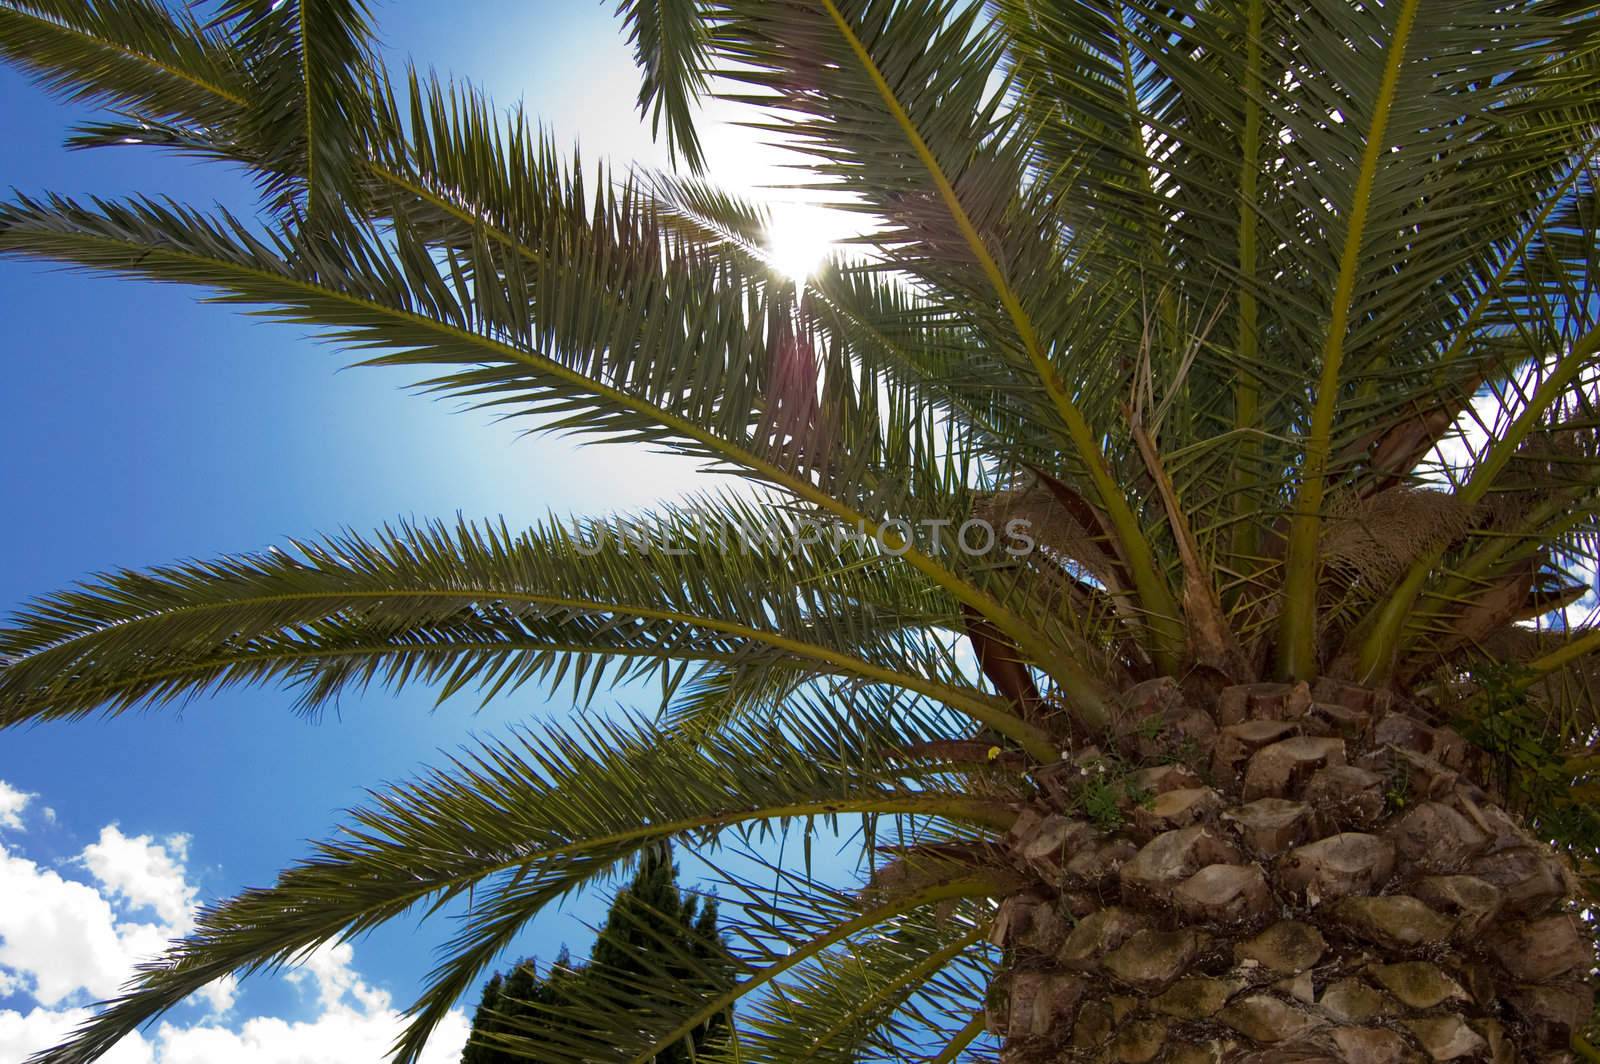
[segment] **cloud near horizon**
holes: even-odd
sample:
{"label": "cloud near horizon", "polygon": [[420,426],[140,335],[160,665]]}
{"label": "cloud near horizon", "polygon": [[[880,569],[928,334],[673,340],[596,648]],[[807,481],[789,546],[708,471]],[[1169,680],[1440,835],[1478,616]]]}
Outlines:
{"label": "cloud near horizon", "polygon": [[[0,780],[0,937],[0,1061],[18,1061],[60,1042],[92,1013],[91,1002],[115,995],[140,961],[158,954],[171,939],[192,931],[200,890],[188,879],[189,836],[126,835],[116,823],[101,826],[98,838],[57,871],[25,856],[15,837],[24,834],[36,795],[23,792]],[[365,981],[354,966],[354,948],[348,944],[329,944],[283,974],[315,1009],[310,1019],[233,1016],[236,986],[231,978],[219,981],[144,1032],[128,1036],[101,1060],[108,1064],[337,1064],[384,1060],[404,1021],[388,992]],[[455,1064],[470,1026],[459,1008],[441,1024],[424,1055],[422,1064]],[[40,820],[53,821],[49,809],[38,810]]]}

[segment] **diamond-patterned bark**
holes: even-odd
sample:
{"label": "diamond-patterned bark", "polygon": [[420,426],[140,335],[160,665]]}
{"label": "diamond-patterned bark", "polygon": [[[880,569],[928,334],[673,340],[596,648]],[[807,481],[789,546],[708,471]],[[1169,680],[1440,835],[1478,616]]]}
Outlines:
{"label": "diamond-patterned bark", "polygon": [[[1572,877],[1554,852],[1524,831],[1472,778],[1470,750],[1457,734],[1410,715],[1388,695],[1327,678],[1315,685],[1253,684],[1224,689],[1213,705],[1195,707],[1172,680],[1151,681],[1128,692],[1113,751],[1133,765],[1122,825],[1091,824],[1075,809],[1069,780],[1100,751],[1055,772],[1037,807],[1025,810],[1008,842],[1013,861],[1036,885],[1003,906],[993,935],[1006,950],[1007,970],[988,1018],[1010,1064],[1055,1061],[1380,1064],[1417,1061],[1567,1061],[1570,1032],[1589,1015],[1594,948],[1570,908]],[[1180,758],[1163,732],[1181,731]]]}

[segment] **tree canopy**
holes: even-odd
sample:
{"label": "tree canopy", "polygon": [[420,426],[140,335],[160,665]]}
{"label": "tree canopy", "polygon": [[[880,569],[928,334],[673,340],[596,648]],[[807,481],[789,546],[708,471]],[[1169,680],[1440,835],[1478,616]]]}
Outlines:
{"label": "tree canopy", "polygon": [[[628,985],[646,1002],[659,982],[701,982],[711,992],[728,990],[727,957],[717,926],[716,899],[684,895],[677,883],[677,868],[666,854],[646,857],[630,884],[616,895],[586,964],[574,963],[565,947],[541,974],[536,959],[525,959],[504,975],[497,972],[485,984],[460,1064],[504,1064],[536,1057],[541,1045],[581,1040],[585,1035],[565,1021],[562,1012],[585,998],[585,984]],[[657,1064],[685,1064],[706,1053],[707,1044],[727,1034],[725,1018],[718,1018],[656,1056]]]}

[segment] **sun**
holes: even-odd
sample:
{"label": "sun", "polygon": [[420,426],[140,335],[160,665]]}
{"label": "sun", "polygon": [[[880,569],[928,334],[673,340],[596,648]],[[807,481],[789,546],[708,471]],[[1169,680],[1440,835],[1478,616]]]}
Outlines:
{"label": "sun", "polygon": [[803,282],[816,273],[834,247],[832,235],[839,225],[833,215],[839,213],[811,204],[782,203],[771,206],[766,240],[766,248],[769,261],[775,270],[798,282]]}

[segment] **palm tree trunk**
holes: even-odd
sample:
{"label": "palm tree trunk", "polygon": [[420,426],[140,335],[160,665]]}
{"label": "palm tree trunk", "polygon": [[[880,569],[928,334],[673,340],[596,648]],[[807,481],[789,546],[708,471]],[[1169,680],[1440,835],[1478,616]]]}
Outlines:
{"label": "palm tree trunk", "polygon": [[[1381,693],[1325,678],[1315,685],[1251,684],[1209,693],[1183,690],[1173,679],[1151,680],[1126,692],[1114,738],[1046,770],[1037,804],[1026,809],[1008,838],[1009,855],[1033,885],[1004,902],[993,931],[1007,964],[990,1004],[989,1027],[1003,1038],[1006,1064],[1063,1061],[1385,1064],[1414,1061],[1567,1061],[1572,1033],[1589,1019],[1594,948],[1573,907],[1574,881],[1561,857],[1528,834],[1479,782],[1477,757],[1459,735]],[[1105,793],[1125,776],[1120,815],[1087,818],[1085,795]]]}

